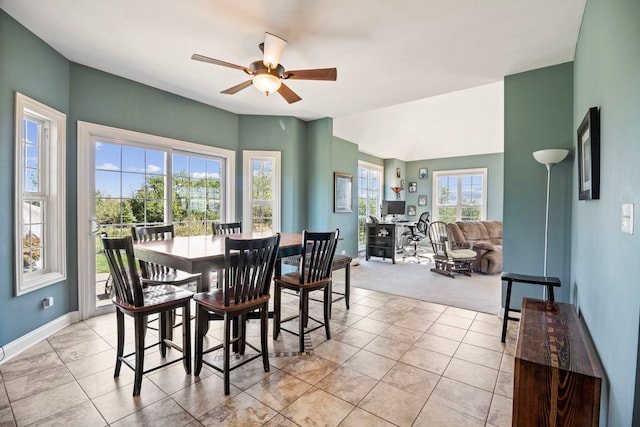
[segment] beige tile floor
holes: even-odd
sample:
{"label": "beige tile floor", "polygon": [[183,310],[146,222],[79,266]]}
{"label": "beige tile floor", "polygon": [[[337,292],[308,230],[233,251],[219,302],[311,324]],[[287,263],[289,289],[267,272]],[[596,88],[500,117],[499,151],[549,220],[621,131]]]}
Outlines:
{"label": "beige tile floor", "polygon": [[[100,316],[69,326],[0,367],[0,426],[26,425],[105,426],[146,425],[153,426],[248,425],[291,426],[333,425],[346,426],[511,426],[514,354],[517,325],[510,326],[507,345],[500,343],[501,323],[497,316],[352,287],[350,310],[346,310],[343,300],[334,304],[331,325],[332,339],[327,341],[322,329],[311,333],[312,348],[307,355],[297,355],[297,337],[283,333],[276,342],[269,338],[271,371],[265,374],[260,358],[231,373],[231,395],[224,397],[222,375],[206,366],[199,377],[186,375],[180,362],[144,376],[140,397],[132,397],[133,372],[123,365],[120,378],[113,378],[116,335],[114,314]],[[213,322],[207,339],[214,344],[221,335],[220,322]],[[286,311],[293,312],[297,305],[295,296],[285,296]],[[159,360],[158,352],[152,349],[145,360],[147,367]],[[321,303],[312,303],[312,315],[321,319]],[[258,333],[257,324],[253,320],[248,327],[254,338]],[[132,324],[128,321],[127,342],[132,340]],[[156,338],[153,330],[146,335],[150,343]]]}

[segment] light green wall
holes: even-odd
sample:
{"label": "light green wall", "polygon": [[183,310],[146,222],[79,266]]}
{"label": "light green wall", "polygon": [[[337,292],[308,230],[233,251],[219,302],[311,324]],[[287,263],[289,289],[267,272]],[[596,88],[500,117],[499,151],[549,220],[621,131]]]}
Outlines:
{"label": "light green wall", "polygon": [[[14,225],[14,104],[15,90],[66,114],[69,113],[69,62],[34,35],[26,30],[2,10],[0,10],[0,197],[0,227],[3,231],[3,243],[0,247],[0,347],[5,344],[74,309],[76,294],[72,288],[75,278],[76,267],[73,246],[67,258],[68,280],[29,293],[19,297],[14,297],[15,270],[14,265],[15,244],[13,235]],[[55,305],[46,311],[42,310],[42,300],[49,295],[54,297]],[[68,214],[73,214],[75,208],[72,197],[68,196],[67,207]],[[74,188],[73,174],[67,173],[67,190]],[[76,235],[72,227],[68,227],[67,240]],[[74,125],[67,116],[67,132]],[[67,151],[73,151],[73,147],[67,145]]]}
{"label": "light green wall", "polygon": [[[601,200],[578,201],[576,183],[571,187],[572,227],[571,284],[573,295],[592,337],[603,364],[608,382],[604,388],[606,401],[600,411],[609,426],[640,425],[640,387],[638,364],[638,356],[640,305],[640,287],[637,282],[640,275],[640,236],[637,220],[634,235],[621,233],[621,204],[635,203],[635,219],[639,218],[640,200],[640,141],[640,52],[638,45],[640,38],[640,2],[626,0],[587,0],[586,7],[575,54],[573,129],[577,128],[589,107],[599,107],[601,120]],[[577,177],[577,165],[573,162],[573,176]]]}
{"label": "light green wall", "polygon": [[384,160],[378,157],[365,153],[359,152],[358,155],[358,160],[367,162],[376,165],[380,166],[384,166]]}
{"label": "light green wall", "polygon": [[357,208],[358,210],[358,146],[355,144],[340,138],[334,137],[332,141],[332,157],[333,171],[350,174],[352,177],[352,212],[348,213],[333,213],[331,216],[332,228],[340,228],[340,236],[344,239],[339,242],[337,253],[339,254],[344,250],[346,254],[353,257],[357,257],[358,237],[357,233],[358,215]]}
{"label": "light green wall", "polygon": [[[401,180],[405,180],[405,189],[400,192],[400,200],[405,200],[407,191],[408,182],[406,178],[406,164],[404,161],[397,159],[384,159],[384,188],[383,192],[384,196],[384,200],[396,200],[396,193],[391,188],[401,186]],[[400,179],[397,178],[397,169],[400,169]]]}
{"label": "light green wall", "polygon": [[[574,129],[572,124],[573,98],[573,63],[566,63],[554,66],[505,77],[504,92],[505,129],[504,134],[504,195],[503,222],[504,226],[503,271],[533,275],[542,275],[544,268],[544,241],[547,169],[532,158],[533,151],[552,148],[572,149],[572,144]],[[549,210],[548,275],[560,278],[562,287],[554,292],[557,301],[569,302],[570,286],[569,276],[571,241],[570,217],[571,213],[572,167],[573,155],[564,161],[554,166],[551,172],[551,185]],[[512,306],[518,309],[523,296],[542,298],[542,287],[522,285],[513,287]]]}
{"label": "light green wall", "polygon": [[[503,186],[504,176],[503,153],[492,154],[454,157],[406,162],[406,187],[403,193],[407,206],[416,205],[416,218],[425,211],[433,212],[433,172],[438,171],[481,168],[487,168],[487,220],[503,221]],[[427,195],[427,206],[418,206],[418,195]],[[427,178],[419,179],[419,168],[426,168],[428,172]],[[417,191],[413,193],[407,191],[410,182],[417,182]]]}

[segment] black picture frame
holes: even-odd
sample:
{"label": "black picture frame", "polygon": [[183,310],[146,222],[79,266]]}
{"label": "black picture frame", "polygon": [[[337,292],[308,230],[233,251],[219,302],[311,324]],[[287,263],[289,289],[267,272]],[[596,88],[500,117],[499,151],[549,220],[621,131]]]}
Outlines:
{"label": "black picture frame", "polygon": [[599,111],[597,107],[591,107],[588,111],[577,130],[578,175],[579,195],[579,200],[590,200],[599,199],[600,193],[600,122]]}
{"label": "black picture frame", "polygon": [[338,172],[334,172],[334,213],[348,213],[352,212],[352,175]]}
{"label": "black picture frame", "polygon": [[421,206],[426,206],[427,202],[427,195],[419,195],[418,198],[418,205]]}
{"label": "black picture frame", "polygon": [[416,216],[416,209],[415,205],[409,205],[411,206],[407,206],[407,215],[410,216]]}
{"label": "black picture frame", "polygon": [[409,183],[408,192],[417,192],[417,182],[411,182]]}

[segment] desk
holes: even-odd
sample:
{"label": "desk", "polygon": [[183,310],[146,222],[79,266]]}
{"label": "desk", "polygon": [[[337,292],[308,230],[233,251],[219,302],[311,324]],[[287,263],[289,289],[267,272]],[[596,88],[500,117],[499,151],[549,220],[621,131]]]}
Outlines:
{"label": "desk", "polygon": [[[144,261],[156,263],[191,273],[201,273],[200,287],[197,292],[208,291],[210,287],[210,271],[217,269],[224,269],[225,238],[248,239],[262,237],[248,233],[233,234],[216,236],[212,235],[188,236],[182,236],[167,240],[161,240],[135,243],[134,247],[136,257]],[[276,274],[280,274],[281,265],[280,261],[282,257],[299,254],[302,243],[302,234],[290,233],[281,233],[281,238],[276,266]]]}
{"label": "desk", "polygon": [[393,264],[395,264],[396,253],[403,247],[401,238],[402,234],[397,228],[406,227],[410,229],[416,225],[416,222],[405,221],[399,222],[380,222],[367,224],[366,260],[368,261],[371,256],[391,259]]}

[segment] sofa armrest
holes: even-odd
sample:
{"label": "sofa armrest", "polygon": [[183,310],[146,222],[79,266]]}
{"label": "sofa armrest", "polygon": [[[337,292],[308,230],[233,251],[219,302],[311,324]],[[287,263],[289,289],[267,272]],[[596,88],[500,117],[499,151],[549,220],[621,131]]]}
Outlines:
{"label": "sofa armrest", "polygon": [[492,243],[484,241],[476,241],[478,242],[474,242],[473,247],[475,249],[481,249],[489,251],[490,250],[494,250],[494,247]]}

